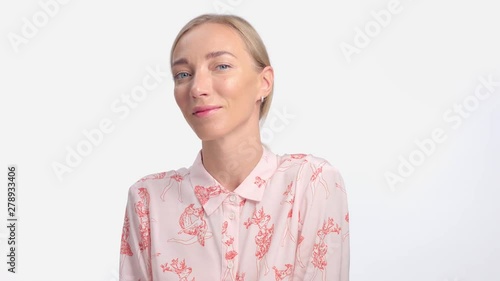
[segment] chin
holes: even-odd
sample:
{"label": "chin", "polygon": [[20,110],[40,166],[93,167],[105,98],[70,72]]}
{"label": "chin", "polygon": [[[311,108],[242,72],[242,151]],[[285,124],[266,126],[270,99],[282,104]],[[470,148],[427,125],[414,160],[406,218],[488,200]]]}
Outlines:
{"label": "chin", "polygon": [[227,130],[224,129],[219,126],[213,126],[207,125],[209,126],[204,126],[192,127],[193,130],[200,140],[205,141],[210,141],[215,140],[221,138],[227,134]]}
{"label": "chin", "polygon": [[196,134],[201,141],[212,141],[220,138],[224,135],[222,135],[211,133],[196,133]]}

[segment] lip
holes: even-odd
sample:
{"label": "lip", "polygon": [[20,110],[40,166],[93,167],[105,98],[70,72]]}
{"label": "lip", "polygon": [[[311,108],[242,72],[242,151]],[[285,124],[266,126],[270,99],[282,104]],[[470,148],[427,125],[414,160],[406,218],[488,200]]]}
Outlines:
{"label": "lip", "polygon": [[221,108],[221,106],[209,105],[207,106],[197,106],[193,108],[193,115],[201,117],[201,116],[205,116]]}

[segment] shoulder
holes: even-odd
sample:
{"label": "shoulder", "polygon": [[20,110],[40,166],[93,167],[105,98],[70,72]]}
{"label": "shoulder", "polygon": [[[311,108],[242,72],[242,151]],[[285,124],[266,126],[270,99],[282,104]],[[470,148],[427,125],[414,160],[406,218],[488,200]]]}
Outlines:
{"label": "shoulder", "polygon": [[181,179],[188,174],[188,169],[183,167],[179,169],[148,174],[143,176],[130,186],[129,193],[135,192],[136,194],[140,190],[145,190],[155,189],[156,186],[163,186],[169,182],[173,180],[175,181]]}
{"label": "shoulder", "polygon": [[292,177],[296,179],[297,183],[297,188],[304,188],[307,186],[315,186],[319,185],[327,187],[328,189],[333,188],[337,188],[345,192],[344,182],[339,168],[326,159],[317,155],[302,153],[292,153],[288,154],[278,155],[278,172],[282,172],[288,175],[287,177]]}
{"label": "shoulder", "polygon": [[[309,170],[323,171],[324,170],[329,173],[336,174],[340,174],[339,170],[336,166],[331,164],[331,162],[324,158],[316,155],[303,153],[290,153],[278,155],[278,169],[283,169],[284,167],[295,166],[306,166],[310,168]],[[303,169],[299,172],[307,172],[309,169]]]}
{"label": "shoulder", "polygon": [[343,178],[339,169],[325,158],[311,154],[300,154],[305,155],[301,158],[300,167],[294,175],[296,184],[295,187],[296,202],[300,204],[298,208],[304,212],[303,214],[306,215],[306,209],[309,214],[313,213],[317,216],[341,212],[348,213],[344,209],[347,205],[347,194]]}

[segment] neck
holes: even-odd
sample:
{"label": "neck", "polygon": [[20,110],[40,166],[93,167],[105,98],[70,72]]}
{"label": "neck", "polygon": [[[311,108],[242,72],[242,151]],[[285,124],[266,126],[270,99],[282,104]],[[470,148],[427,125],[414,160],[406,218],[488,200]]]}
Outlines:
{"label": "neck", "polygon": [[262,157],[263,149],[260,137],[258,125],[256,130],[249,134],[240,134],[232,137],[227,136],[222,139],[207,141],[202,141],[202,162],[206,170],[225,188],[231,192],[237,188],[256,166]]}

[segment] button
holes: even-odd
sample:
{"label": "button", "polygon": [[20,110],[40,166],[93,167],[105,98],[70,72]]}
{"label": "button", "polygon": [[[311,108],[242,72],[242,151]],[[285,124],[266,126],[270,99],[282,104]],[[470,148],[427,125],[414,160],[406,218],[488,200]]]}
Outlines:
{"label": "button", "polygon": [[230,195],[229,199],[231,202],[235,202],[236,200],[236,195],[232,194],[233,195]]}
{"label": "button", "polygon": [[233,262],[231,259],[229,262],[228,260],[228,265],[227,266],[229,269],[233,268]]}
{"label": "button", "polygon": [[235,214],[236,213],[233,212],[229,213],[229,219],[231,219],[231,220],[235,218]]}

